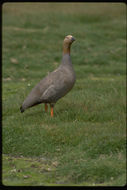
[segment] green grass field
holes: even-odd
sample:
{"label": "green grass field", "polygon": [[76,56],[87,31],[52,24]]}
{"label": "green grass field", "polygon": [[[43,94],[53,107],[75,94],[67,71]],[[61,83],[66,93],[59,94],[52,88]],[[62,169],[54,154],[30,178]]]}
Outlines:
{"label": "green grass field", "polygon": [[[71,185],[94,186],[122,186],[126,184],[126,80],[126,21],[125,17],[126,11],[126,5],[122,3],[28,3],[3,3],[2,43],[2,117],[2,150],[3,154],[2,159],[2,181],[4,185],[29,186],[38,186],[42,185],[55,186]],[[50,109],[46,114],[42,104],[29,109],[22,114],[19,109],[24,99],[37,82],[38,83],[47,73],[57,68],[60,63],[62,56],[62,45],[64,37],[69,34],[73,35],[77,39],[72,46],[71,55],[77,78],[76,84],[70,93],[57,102],[55,107],[54,118],[50,118]]]}

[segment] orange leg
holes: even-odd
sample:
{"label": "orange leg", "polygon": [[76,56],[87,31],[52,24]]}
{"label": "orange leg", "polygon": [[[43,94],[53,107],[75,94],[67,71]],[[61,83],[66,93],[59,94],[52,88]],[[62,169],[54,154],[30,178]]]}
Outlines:
{"label": "orange leg", "polygon": [[51,117],[53,117],[53,107],[51,105]]}
{"label": "orange leg", "polygon": [[48,108],[47,104],[45,102],[45,112],[47,112]]}

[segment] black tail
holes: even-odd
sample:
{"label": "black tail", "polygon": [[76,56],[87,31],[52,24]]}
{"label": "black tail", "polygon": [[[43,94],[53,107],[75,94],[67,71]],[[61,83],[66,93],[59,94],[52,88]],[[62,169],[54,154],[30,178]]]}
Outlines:
{"label": "black tail", "polygon": [[21,105],[20,110],[22,114],[24,111],[24,110]]}

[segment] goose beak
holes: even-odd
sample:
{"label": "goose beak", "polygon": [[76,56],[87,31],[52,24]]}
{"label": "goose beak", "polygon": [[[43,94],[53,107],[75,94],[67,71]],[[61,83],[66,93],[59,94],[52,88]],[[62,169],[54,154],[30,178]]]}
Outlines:
{"label": "goose beak", "polygon": [[76,40],[73,36],[72,39],[71,37],[72,42]]}

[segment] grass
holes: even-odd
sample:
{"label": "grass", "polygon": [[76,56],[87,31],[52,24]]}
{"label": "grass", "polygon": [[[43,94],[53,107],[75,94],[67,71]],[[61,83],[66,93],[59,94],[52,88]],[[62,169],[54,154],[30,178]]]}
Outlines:
{"label": "grass", "polygon": [[[2,53],[2,129],[2,181],[4,185],[23,186],[40,186],[44,185],[53,186],[61,186],[66,185],[77,186],[124,186],[126,183],[126,43],[125,4],[121,3],[35,3],[5,3],[3,6],[3,27],[2,40],[3,44]],[[39,105],[27,110],[21,115],[19,108],[24,99],[37,82],[38,82],[49,72],[57,68],[60,63],[62,54],[62,41],[67,34],[71,34],[76,38],[76,42],[72,46],[71,57],[76,72],[77,80],[73,90],[67,95],[57,102],[55,109],[54,118],[50,118],[50,112],[44,113],[44,105]]]}

